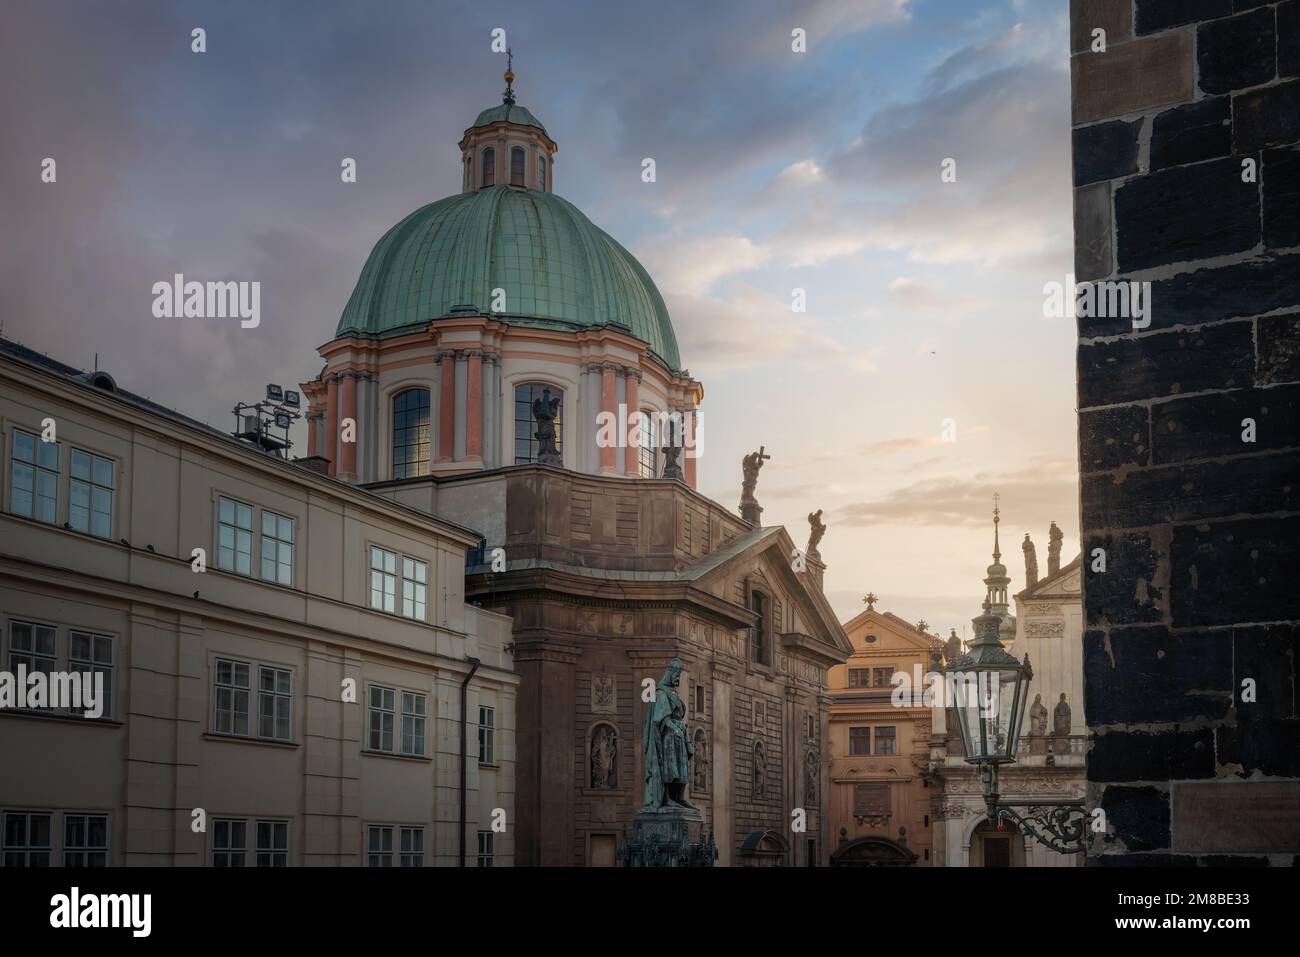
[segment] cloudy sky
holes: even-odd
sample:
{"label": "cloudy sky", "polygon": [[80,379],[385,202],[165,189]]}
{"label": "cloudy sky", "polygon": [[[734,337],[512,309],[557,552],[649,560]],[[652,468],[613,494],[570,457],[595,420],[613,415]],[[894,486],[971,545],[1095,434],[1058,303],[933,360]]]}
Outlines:
{"label": "cloudy sky", "polygon": [[[459,190],[458,138],[479,110],[499,102],[504,58],[490,52],[491,30],[503,27],[516,54],[517,93],[559,143],[554,186],[648,266],[670,305],[684,363],[705,386],[706,455],[700,489],[730,507],[738,500],[741,456],[763,443],[772,455],[758,482],[765,524],[784,524],[802,542],[810,510],[824,509],[828,596],[846,619],[871,589],[888,611],[959,632],[979,610],[990,549],[992,494],[1002,493],[1004,560],[1023,586],[1019,540],[1032,531],[1044,567],[1048,521],[1062,525],[1067,561],[1078,551],[1073,334],[1068,320],[1042,318],[1043,283],[1065,280],[1071,257],[1067,5],[1053,0],[675,0],[514,4],[386,0],[47,2],[7,3],[0,49],[0,308],[3,335],[85,368],[98,359],[126,387],[224,428],[234,400],[258,396],[264,382],[312,378],[367,252],[388,227],[415,207]],[[262,282],[262,326],[153,318],[151,286],[175,274]],[[358,183],[340,183],[342,157],[357,158]],[[57,159],[57,184],[40,183],[43,158]],[[191,29],[207,30],[207,53],[191,53]],[[657,183],[641,182],[642,158],[656,159]],[[793,28],[807,31],[807,52],[791,52]],[[806,290],[807,312],[791,311],[792,289]],[[956,182],[941,182],[942,162],[955,159]],[[949,418],[957,441],[941,440]]]}

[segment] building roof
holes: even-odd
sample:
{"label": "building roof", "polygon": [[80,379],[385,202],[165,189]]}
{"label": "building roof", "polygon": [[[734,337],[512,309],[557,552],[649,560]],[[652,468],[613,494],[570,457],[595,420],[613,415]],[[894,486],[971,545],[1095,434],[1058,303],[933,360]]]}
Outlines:
{"label": "building roof", "polygon": [[506,122],[518,125],[535,127],[545,133],[545,127],[528,109],[519,105],[505,103],[483,110],[478,116],[471,128],[482,127],[497,122]]}
{"label": "building roof", "polygon": [[[641,339],[674,373],[681,370],[675,335],[662,296],[644,268],[631,254],[568,201],[548,192],[499,186],[454,195],[417,209],[389,230],[372,249],[337,326],[336,336],[355,335],[380,338],[414,331],[442,317],[488,314],[510,325],[566,331],[611,328]],[[492,311],[495,289],[504,290],[504,309]]]}
{"label": "building roof", "polygon": [[451,537],[474,540],[482,536],[477,530],[410,507],[352,484],[330,477],[291,460],[267,453],[249,443],[198,420],[139,395],[120,388],[111,375],[103,371],[85,372],[11,340],[0,337],[0,357],[53,374],[85,389],[97,390],[120,404],[133,407],[146,414],[162,418],[189,430],[196,431],[223,444],[233,454],[242,455],[277,468],[292,470],[295,480],[327,486],[337,493],[366,500],[377,508],[397,511],[427,526],[436,526]]}

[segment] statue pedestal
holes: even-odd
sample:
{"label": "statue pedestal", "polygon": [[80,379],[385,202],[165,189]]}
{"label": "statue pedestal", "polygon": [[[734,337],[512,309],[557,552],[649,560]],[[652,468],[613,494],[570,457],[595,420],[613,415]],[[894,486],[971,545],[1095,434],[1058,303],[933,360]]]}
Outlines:
{"label": "statue pedestal", "polygon": [[667,806],[659,809],[641,809],[635,814],[633,839],[629,843],[625,833],[619,847],[619,858],[624,867],[711,867],[718,855],[712,833],[704,832],[704,815],[699,809]]}

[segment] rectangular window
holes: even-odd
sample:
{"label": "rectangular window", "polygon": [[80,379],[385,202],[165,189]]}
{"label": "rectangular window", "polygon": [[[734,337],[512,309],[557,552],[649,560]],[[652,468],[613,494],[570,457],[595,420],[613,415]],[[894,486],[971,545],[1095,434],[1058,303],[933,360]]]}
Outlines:
{"label": "rectangular window", "polygon": [[400,832],[400,867],[422,867],[424,855],[424,829],[420,827],[401,827]]}
{"label": "rectangular window", "polygon": [[252,576],[253,510],[252,506],[223,497],[218,498],[218,535],[217,568],[248,576]]}
{"label": "rectangular window", "polygon": [[893,666],[882,668],[877,668],[873,670],[873,683],[875,687],[890,687],[892,677],[895,671]]}
{"label": "rectangular window", "polygon": [[870,754],[870,727],[850,727],[849,732],[849,755],[865,755]]}
{"label": "rectangular window", "polygon": [[265,581],[292,587],[293,581],[294,519],[264,510],[262,514],[261,557],[261,578]]}
{"label": "rectangular window", "polygon": [[403,556],[402,561],[403,573],[402,612],[403,616],[422,621],[426,619],[427,563]]}
{"label": "rectangular window", "polygon": [[479,711],[479,764],[494,764],[494,738],[495,730],[494,723],[495,715],[494,708],[480,706]]}
{"label": "rectangular window", "polygon": [[695,706],[694,709],[696,714],[704,714],[706,701],[704,684],[697,684],[694,689]]}
{"label": "rectangular window", "polygon": [[750,630],[751,640],[751,659],[756,663],[767,664],[767,629],[768,629],[766,596],[759,592],[752,592],[750,599],[750,610],[756,614],[758,621]]}
{"label": "rectangular window", "polygon": [[[102,675],[102,703],[101,718],[110,718],[112,714],[113,672],[113,642],[111,637],[74,631],[69,631],[69,671],[83,674],[83,704],[85,700],[85,690],[96,674]],[[75,713],[84,713],[84,707]]]}
{"label": "rectangular window", "polygon": [[246,866],[247,836],[247,822],[243,820],[221,819],[214,819],[212,823],[213,833],[213,867],[242,867]]}
{"label": "rectangular window", "polygon": [[71,469],[69,505],[69,523],[75,531],[87,532],[100,538],[113,538],[112,525],[114,490],[114,464],[111,460],[74,448],[71,452]]}
{"label": "rectangular window", "polygon": [[477,847],[477,867],[484,868],[493,866],[493,859],[494,833],[489,830],[479,830],[478,834]]}
{"label": "rectangular window", "polygon": [[658,461],[659,452],[658,419],[656,413],[650,410],[640,410],[640,422],[638,432],[638,473],[643,478],[658,478]]}
{"label": "rectangular window", "polygon": [[20,665],[25,666],[27,675],[42,671],[48,678],[56,668],[57,649],[55,628],[49,626],[11,620],[9,636],[9,671],[16,674]]}
{"label": "rectangular window", "polygon": [[520,148],[513,148],[511,151],[511,166],[510,181],[512,186],[525,186],[526,155],[524,150]]}
{"label": "rectangular window", "polygon": [[214,714],[213,733],[247,736],[249,732],[250,668],[249,663],[219,658],[214,659]]}
{"label": "rectangular window", "polygon": [[426,749],[426,695],[403,691],[401,695],[402,707],[401,732],[401,754],[417,756],[424,756]]}
{"label": "rectangular window", "polygon": [[394,689],[376,686],[371,686],[369,690],[369,749],[375,751],[394,752],[395,701],[396,693]]}
{"label": "rectangular window", "polygon": [[896,755],[896,729],[892,727],[877,727],[875,731],[875,755]]}
{"label": "rectangular window", "polygon": [[871,674],[870,669],[849,669],[849,688],[863,688],[870,687],[871,681],[870,682]]}
{"label": "rectangular window", "polygon": [[393,861],[393,834],[394,828],[390,826],[368,826],[367,847],[367,867],[392,867]]}
{"label": "rectangular window", "polygon": [[397,557],[395,553],[373,546],[370,550],[370,608],[394,614],[396,606],[396,567]]}
{"label": "rectangular window", "polygon": [[259,820],[256,824],[256,867],[287,867],[288,821],[269,821]]}
{"label": "rectangular window", "polygon": [[292,740],[291,716],[292,712],[292,680],[290,670],[259,666],[259,716],[258,737],[286,741]]}
{"label": "rectangular window", "polygon": [[106,867],[108,860],[108,819],[106,815],[64,814],[63,866],[68,867]]}
{"label": "rectangular window", "polygon": [[818,739],[816,716],[809,713],[806,717],[806,736],[809,741],[814,741]]}
{"label": "rectangular window", "polygon": [[5,867],[49,867],[51,863],[51,814],[42,812],[6,811],[4,815],[3,858]]}
{"label": "rectangular window", "polygon": [[39,436],[15,429],[11,473],[11,511],[15,514],[54,524],[57,519],[57,493],[60,470],[60,448],[58,443],[41,441]]}
{"label": "rectangular window", "polygon": [[538,188],[542,191],[546,191],[546,158],[538,155]]}

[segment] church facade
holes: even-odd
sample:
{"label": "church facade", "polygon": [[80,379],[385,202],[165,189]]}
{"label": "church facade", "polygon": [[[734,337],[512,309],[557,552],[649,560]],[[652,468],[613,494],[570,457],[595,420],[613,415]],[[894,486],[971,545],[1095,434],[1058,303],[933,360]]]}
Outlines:
{"label": "church facade", "polygon": [[462,192],[417,210],[379,239],[330,341],[321,348],[323,371],[302,389],[310,401],[309,451],[327,472],[393,501],[479,530],[465,581],[466,600],[513,619],[512,655],[519,678],[515,861],[525,865],[610,865],[643,800],[645,697],[673,657],[681,660],[688,738],[694,749],[688,800],[703,811],[723,865],[825,864],[829,856],[826,675],[851,649],[821,590],[822,565],[781,527],[761,527],[754,488],[765,454],[747,457],[743,508],[737,513],[695,491],[702,385],[684,369],[665,304],[648,273],[621,245],[554,192],[557,145],[535,115],[515,102],[512,72],[501,104],[483,111],[462,137]]}

